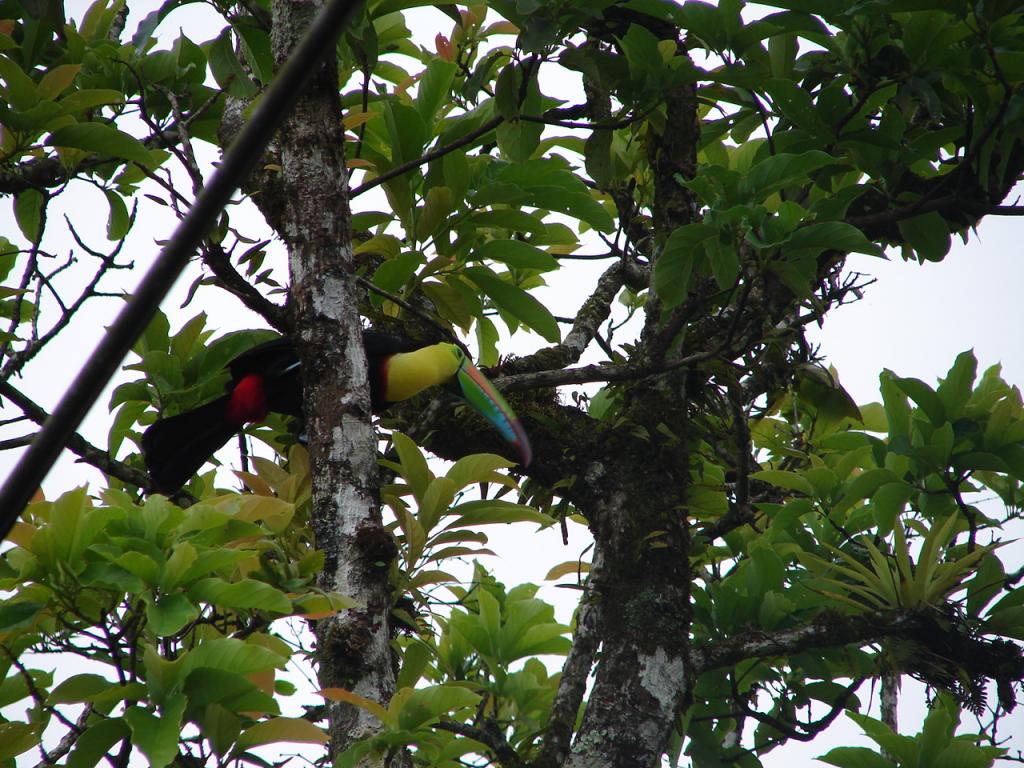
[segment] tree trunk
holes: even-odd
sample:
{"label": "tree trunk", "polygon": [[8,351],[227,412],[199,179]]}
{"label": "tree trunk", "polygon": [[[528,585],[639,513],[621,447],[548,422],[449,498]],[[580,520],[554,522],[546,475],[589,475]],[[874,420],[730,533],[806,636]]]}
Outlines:
{"label": "tree trunk", "polygon": [[[376,446],[370,420],[367,363],[362,345],[357,290],[352,276],[353,259],[335,58],[331,54],[282,130],[280,146],[285,205],[281,233],[288,245],[291,280],[291,307],[295,339],[301,357],[313,487],[312,520],[317,546],[327,556],[320,583],[324,590],[337,591],[356,599],[361,606],[320,622],[317,628],[320,683],[326,687],[341,687],[385,705],[393,693],[395,682],[389,643],[390,590],[387,567],[396,552],[393,541],[383,528],[378,501]],[[304,32],[320,3],[278,1],[274,3],[273,51],[279,65]],[[337,755],[354,741],[375,734],[381,726],[373,716],[348,704],[329,704],[331,749]]]}

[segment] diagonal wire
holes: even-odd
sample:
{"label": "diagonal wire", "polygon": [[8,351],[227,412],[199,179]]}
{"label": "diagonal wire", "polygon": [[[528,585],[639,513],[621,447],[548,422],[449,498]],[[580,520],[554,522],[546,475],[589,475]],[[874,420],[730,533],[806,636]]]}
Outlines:
{"label": "diagonal wire", "polygon": [[66,444],[121,363],[134,342],[145,329],[169,290],[202,240],[296,102],[310,76],[317,68],[326,53],[333,50],[351,15],[360,4],[359,0],[330,0],[317,16],[258,104],[251,118],[228,150],[222,162],[120,313],[0,489],[0,540],[5,538]]}

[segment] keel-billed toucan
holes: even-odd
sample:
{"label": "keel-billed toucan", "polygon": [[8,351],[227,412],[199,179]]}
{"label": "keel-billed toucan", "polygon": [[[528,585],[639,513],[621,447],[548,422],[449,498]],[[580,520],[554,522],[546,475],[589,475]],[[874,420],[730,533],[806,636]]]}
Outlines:
{"label": "keel-billed toucan", "polygon": [[[302,416],[302,396],[298,357],[290,340],[279,338],[256,346],[233,359],[228,366],[231,378],[226,394],[191,411],[158,420],[144,431],[142,446],[147,468],[156,488],[166,493],[177,491],[208,459],[247,423],[261,421],[271,412]],[[379,412],[391,404],[412,397],[430,386],[457,379],[464,398],[497,428],[504,438],[515,446],[525,467],[531,461],[531,447],[522,425],[503,397],[472,363],[457,345],[445,343],[423,346],[388,334],[365,330],[363,338],[369,369],[369,380],[372,411]]]}

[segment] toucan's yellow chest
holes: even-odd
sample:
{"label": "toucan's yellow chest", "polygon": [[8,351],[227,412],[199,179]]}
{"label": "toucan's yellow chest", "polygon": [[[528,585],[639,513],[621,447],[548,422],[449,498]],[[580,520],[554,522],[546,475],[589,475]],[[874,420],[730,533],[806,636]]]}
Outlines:
{"label": "toucan's yellow chest", "polygon": [[384,361],[383,379],[385,399],[389,402],[398,402],[412,397],[427,388],[447,381],[453,377],[458,370],[461,363],[461,355],[456,352],[458,348],[451,344],[441,343],[410,352],[394,354]]}

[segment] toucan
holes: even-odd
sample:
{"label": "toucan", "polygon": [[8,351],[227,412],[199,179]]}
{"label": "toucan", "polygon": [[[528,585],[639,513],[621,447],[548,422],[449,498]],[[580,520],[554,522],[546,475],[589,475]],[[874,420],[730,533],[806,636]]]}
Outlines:
{"label": "toucan", "polygon": [[[148,472],[157,491],[170,494],[181,488],[217,450],[248,423],[262,421],[271,412],[302,417],[302,395],[298,356],[290,340],[282,337],[257,345],[237,356],[228,365],[230,379],[224,395],[193,410],[155,421],[142,435],[142,450]],[[504,398],[473,364],[459,346],[445,342],[424,346],[387,333],[364,329],[363,338],[369,369],[369,381],[372,411],[378,413],[394,403],[405,400],[434,385],[456,380],[466,401],[496,427],[503,437],[517,449],[522,466],[528,466],[533,454],[524,428]]]}

